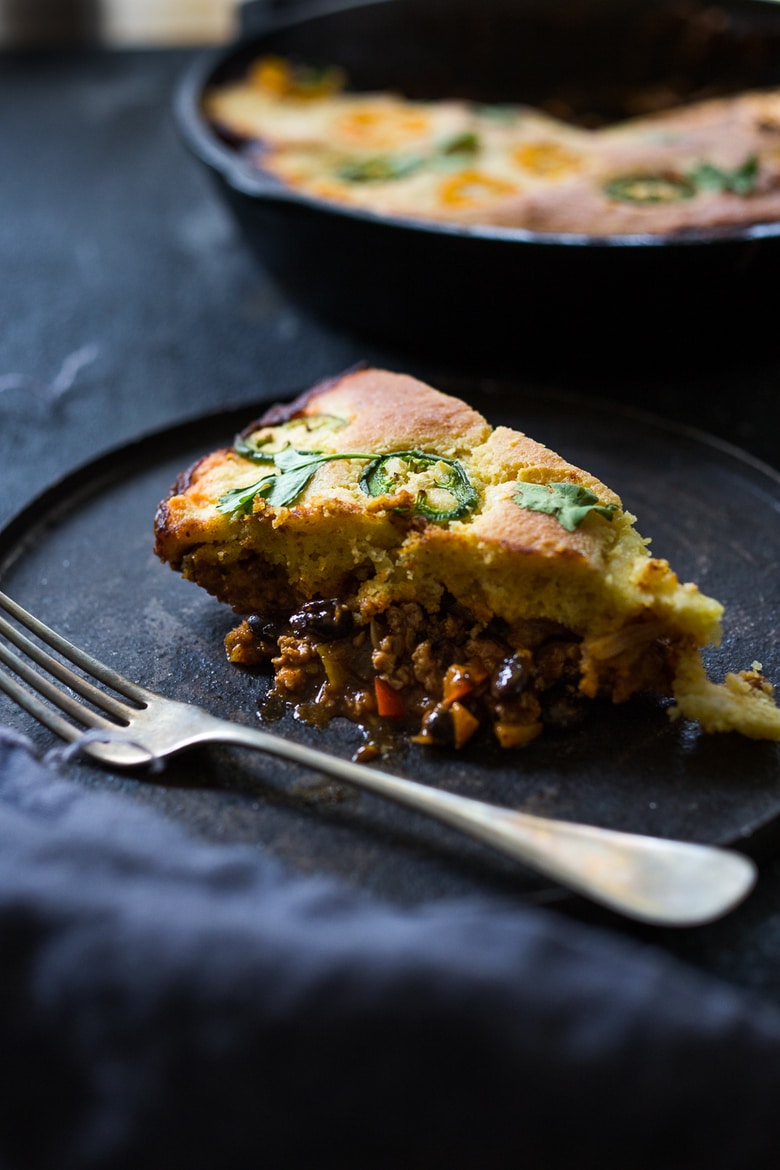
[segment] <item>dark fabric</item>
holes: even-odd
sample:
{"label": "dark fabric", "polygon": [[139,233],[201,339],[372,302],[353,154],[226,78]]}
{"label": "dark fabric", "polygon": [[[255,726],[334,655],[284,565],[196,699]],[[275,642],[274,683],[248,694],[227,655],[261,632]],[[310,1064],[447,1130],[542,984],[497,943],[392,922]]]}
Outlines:
{"label": "dark fabric", "polygon": [[0,1097],[0,1165],[17,1170],[124,1167],[409,1168],[599,1168],[642,1169],[776,1167],[780,1138],[780,1019],[775,1011],[693,971],[653,948],[602,933],[545,911],[478,901],[448,901],[413,912],[367,902],[324,881],[292,878],[245,847],[205,845],[188,838],[178,827],[124,797],[84,789],[36,761],[11,733],[0,731],[0,1039],[5,1087]]}

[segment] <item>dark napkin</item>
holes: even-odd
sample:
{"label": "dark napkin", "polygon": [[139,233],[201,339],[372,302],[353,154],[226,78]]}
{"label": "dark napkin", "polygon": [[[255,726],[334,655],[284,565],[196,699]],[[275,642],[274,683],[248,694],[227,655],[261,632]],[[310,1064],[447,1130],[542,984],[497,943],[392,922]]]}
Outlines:
{"label": "dark napkin", "polygon": [[332,882],[291,876],[246,846],[203,844],[129,797],[83,788],[34,759],[18,735],[0,727],[0,1041],[5,1087],[0,1097],[0,1166],[21,1170],[144,1167],[401,1170],[537,1168],[776,1168],[780,1141],[780,1017],[770,1008],[686,967],[653,947],[567,920],[562,914],[482,899],[442,901],[414,910],[366,901]]}

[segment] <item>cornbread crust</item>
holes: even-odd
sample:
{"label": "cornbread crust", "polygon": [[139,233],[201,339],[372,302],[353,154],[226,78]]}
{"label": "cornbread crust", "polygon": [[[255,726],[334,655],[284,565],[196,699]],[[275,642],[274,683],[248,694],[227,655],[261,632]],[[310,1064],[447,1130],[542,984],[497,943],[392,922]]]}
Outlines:
{"label": "cornbread crust", "polygon": [[[218,129],[243,142],[257,168],[290,189],[331,202],[392,216],[521,229],[537,233],[595,236],[661,234],[774,222],[780,219],[780,90],[757,90],[697,102],[595,129],[578,127],[526,106],[483,107],[462,101],[414,102],[389,93],[314,92],[296,87],[295,70],[285,62],[259,61],[243,79],[210,88],[204,99],[204,113]],[[618,193],[614,183],[651,176],[663,182],[649,195]],[[708,173],[689,182],[704,167]],[[748,178],[744,166],[756,168]]]}
{"label": "cornbread crust", "polygon": [[[557,712],[600,696],[620,702],[642,689],[675,696],[674,714],[696,719],[705,731],[735,730],[759,738],[780,739],[780,716],[767,681],[753,670],[716,685],[705,677],[699,650],[720,640],[722,606],[691,584],[681,584],[665,560],[652,557],[617,495],[599,480],[522,433],[491,425],[471,407],[408,376],[370,369],[354,371],[319,385],[288,406],[275,407],[242,433],[301,450],[362,456],[320,463],[302,492],[282,507],[256,495],[247,512],[216,509],[225,492],[253,484],[270,469],[233,449],[215,450],[181,476],[155,516],[156,552],[163,560],[243,615],[250,615],[227,640],[231,660],[251,665],[272,660],[278,693],[290,701],[363,720],[383,711],[378,689],[386,685],[399,699],[393,715],[428,742],[440,742],[445,723],[457,747],[479,731],[492,731],[506,747],[529,742]],[[369,495],[359,481],[372,457],[412,451],[459,461],[476,493],[476,505],[459,519],[431,519],[414,510],[420,488],[434,498],[437,490],[426,468],[400,476],[385,494]],[[588,489],[608,515],[592,510],[569,532],[557,516],[521,506],[514,497],[522,484],[566,484]]]}

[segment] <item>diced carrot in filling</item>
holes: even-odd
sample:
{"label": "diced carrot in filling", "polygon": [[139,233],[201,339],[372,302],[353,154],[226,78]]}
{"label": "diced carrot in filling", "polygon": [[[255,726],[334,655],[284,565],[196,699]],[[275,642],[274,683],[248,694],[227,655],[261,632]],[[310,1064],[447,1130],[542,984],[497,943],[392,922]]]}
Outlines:
{"label": "diced carrot in filling", "polygon": [[375,678],[375,690],[377,705],[377,712],[379,716],[393,718],[402,717],[405,713],[405,706],[402,695],[381,678]]}

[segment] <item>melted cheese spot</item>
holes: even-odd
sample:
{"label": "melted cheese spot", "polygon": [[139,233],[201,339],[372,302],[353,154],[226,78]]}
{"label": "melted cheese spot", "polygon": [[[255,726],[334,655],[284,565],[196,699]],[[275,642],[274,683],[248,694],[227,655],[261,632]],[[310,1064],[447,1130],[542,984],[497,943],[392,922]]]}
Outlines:
{"label": "melted cheese spot", "polygon": [[582,169],[584,159],[581,155],[556,142],[545,141],[525,143],[512,152],[513,161],[522,169],[534,175],[549,179],[570,174]]}
{"label": "melted cheese spot", "polygon": [[349,109],[334,120],[332,127],[334,135],[355,146],[379,150],[393,148],[424,137],[430,132],[430,119],[424,112],[399,104],[376,103],[378,104],[360,106]]}
{"label": "melted cheese spot", "polygon": [[494,199],[514,194],[520,189],[517,185],[506,180],[475,170],[465,170],[449,177],[439,186],[439,194],[443,203],[465,207],[475,207]]}

